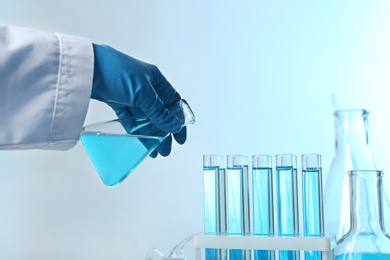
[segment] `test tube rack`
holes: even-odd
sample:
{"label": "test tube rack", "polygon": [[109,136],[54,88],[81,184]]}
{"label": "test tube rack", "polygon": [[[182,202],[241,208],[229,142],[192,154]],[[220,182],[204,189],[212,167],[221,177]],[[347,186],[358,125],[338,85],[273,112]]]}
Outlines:
{"label": "test tube rack", "polygon": [[202,249],[208,248],[227,249],[263,250],[283,250],[306,251],[321,251],[322,260],[334,260],[334,250],[336,246],[336,237],[332,234],[319,237],[296,236],[292,237],[280,236],[256,236],[250,235],[246,236],[224,235],[214,235],[196,234],[193,238],[193,247],[195,250],[195,260],[202,260]]}

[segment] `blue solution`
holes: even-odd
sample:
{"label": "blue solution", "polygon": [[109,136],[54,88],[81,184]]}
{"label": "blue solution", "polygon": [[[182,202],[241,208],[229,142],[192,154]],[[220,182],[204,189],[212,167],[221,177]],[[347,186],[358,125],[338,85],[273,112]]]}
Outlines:
{"label": "blue solution", "polygon": [[[297,169],[292,167],[278,166],[276,168],[276,177],[278,212],[278,229],[279,235],[284,236],[293,236],[298,234],[299,232],[298,197],[297,186]],[[284,260],[292,260],[299,259],[299,251],[284,250],[279,252],[279,259]]]}
{"label": "blue solution", "polygon": [[[239,167],[227,168],[226,180],[227,186],[226,196],[227,208],[227,226],[229,235],[244,235],[250,233],[250,228],[249,221],[250,217],[249,212],[249,189],[248,166]],[[229,252],[229,260],[241,260],[250,259],[250,250],[232,249]]]}
{"label": "blue solution", "polygon": [[361,254],[348,254],[336,256],[335,260],[383,260],[390,259],[390,254],[382,254],[366,253],[368,254],[363,253]]}
{"label": "blue solution", "polygon": [[[321,172],[320,168],[307,168],[306,170],[302,170],[302,178],[303,202],[304,236],[319,236],[323,234],[324,230],[324,226],[322,202],[322,183]],[[321,252],[315,251],[305,251],[305,259],[310,260],[321,260]]]}
{"label": "blue solution", "polygon": [[[215,235],[220,234],[226,232],[226,220],[225,222],[226,215],[225,210],[226,208],[224,195],[225,185],[224,177],[225,173],[225,169],[221,168],[217,166],[213,167],[203,167],[204,179],[204,231],[206,235]],[[205,257],[207,260],[222,259],[226,259],[226,250],[209,248],[205,248]]]}
{"label": "blue solution", "polygon": [[[273,191],[272,172],[272,168],[265,167],[261,168],[252,167],[252,181],[253,203],[253,231],[254,235],[269,235],[274,233],[273,205]],[[265,260],[274,259],[275,251],[261,250],[254,250],[254,260]]]}
{"label": "blue solution", "polygon": [[97,132],[86,132],[81,136],[81,140],[95,168],[104,184],[109,187],[114,187],[120,184],[164,139],[166,137],[140,137],[128,135],[120,135],[104,134]]}

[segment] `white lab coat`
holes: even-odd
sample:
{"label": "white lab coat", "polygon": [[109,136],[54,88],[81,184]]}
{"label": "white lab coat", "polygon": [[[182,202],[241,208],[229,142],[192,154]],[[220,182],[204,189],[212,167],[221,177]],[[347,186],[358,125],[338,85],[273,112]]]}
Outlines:
{"label": "white lab coat", "polygon": [[93,76],[93,47],[89,39],[67,35],[5,25],[0,25],[0,149],[54,149],[65,150],[73,147],[78,141],[81,129],[85,119],[89,103]]}

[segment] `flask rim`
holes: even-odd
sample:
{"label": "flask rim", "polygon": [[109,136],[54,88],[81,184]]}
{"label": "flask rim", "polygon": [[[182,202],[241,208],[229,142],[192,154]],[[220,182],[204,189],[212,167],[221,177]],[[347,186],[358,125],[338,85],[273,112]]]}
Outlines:
{"label": "flask rim", "polygon": [[334,111],[333,115],[336,116],[353,115],[361,115],[365,116],[369,115],[369,111],[365,109],[361,109],[357,108],[358,109],[342,109]]}
{"label": "flask rim", "polygon": [[348,173],[349,176],[353,176],[372,177],[378,177],[383,176],[384,172],[385,171],[379,170],[349,170]]}

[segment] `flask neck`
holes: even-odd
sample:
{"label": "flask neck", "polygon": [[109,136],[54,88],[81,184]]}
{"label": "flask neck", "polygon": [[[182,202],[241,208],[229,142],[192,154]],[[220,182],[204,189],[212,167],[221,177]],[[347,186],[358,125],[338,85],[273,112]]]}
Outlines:
{"label": "flask neck", "polygon": [[346,170],[359,169],[376,169],[375,163],[372,157],[369,146],[368,135],[368,113],[366,110],[358,109],[353,109],[349,110],[342,110],[334,112],[336,127],[336,141],[335,145],[336,149],[336,157],[343,158],[349,166]]}
{"label": "flask neck", "polygon": [[358,110],[341,110],[334,113],[335,118],[336,138],[336,150],[342,148],[346,146],[368,146],[368,112],[365,110],[356,109]]}
{"label": "flask neck", "polygon": [[364,233],[366,234],[384,232],[382,202],[382,180],[383,172],[374,170],[367,170],[363,171],[349,171],[350,185],[350,199],[351,221],[351,226],[350,233]]}

